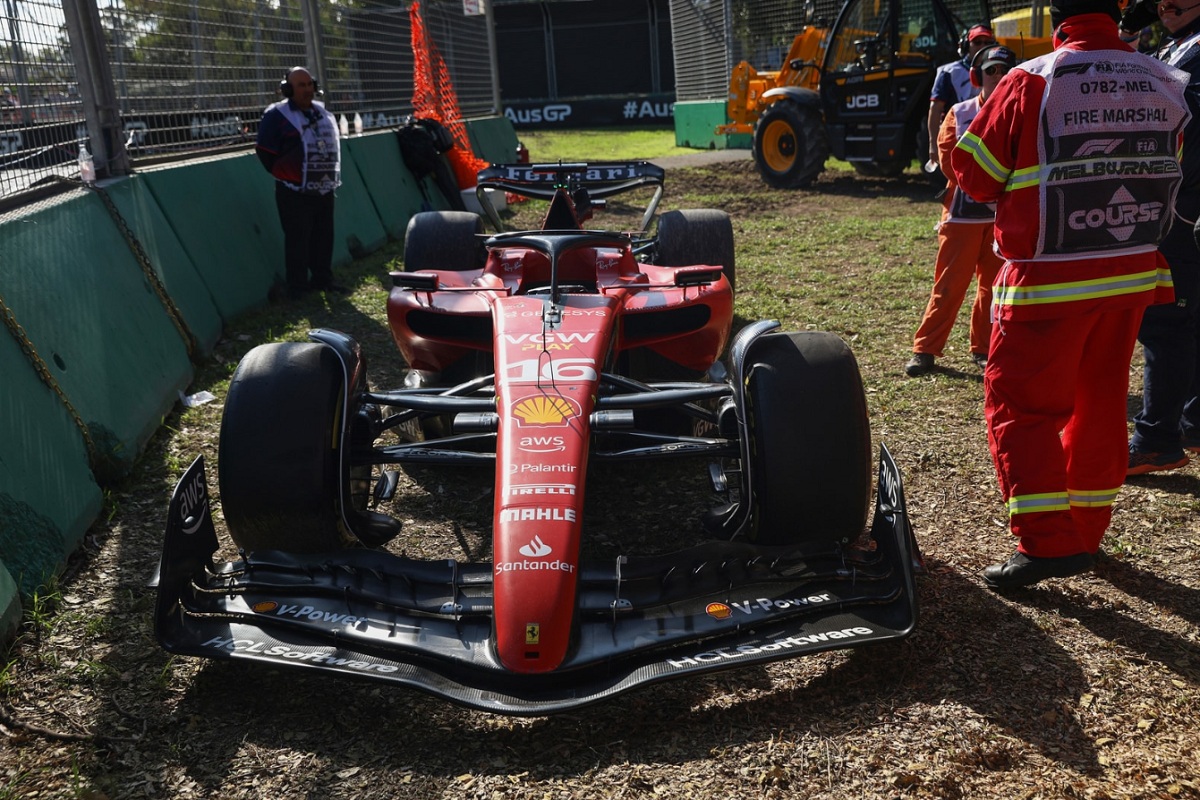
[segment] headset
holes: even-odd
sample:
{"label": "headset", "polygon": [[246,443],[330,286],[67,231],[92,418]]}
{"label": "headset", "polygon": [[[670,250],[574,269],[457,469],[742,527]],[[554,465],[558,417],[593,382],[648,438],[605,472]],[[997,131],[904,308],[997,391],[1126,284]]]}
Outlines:
{"label": "headset", "polygon": [[972,86],[976,88],[983,88],[983,73],[982,64],[991,57],[997,57],[1003,59],[1010,69],[1016,66],[1016,57],[1012,51],[1001,45],[992,45],[981,50],[973,57],[970,69],[970,81]]}
{"label": "headset", "polygon": [[971,33],[979,29],[986,30],[991,35],[991,31],[989,27],[981,23],[972,26],[968,29],[964,31],[960,37],[958,44],[958,50],[960,58],[966,58],[969,53],[970,38]]}
{"label": "headset", "polygon": [[[290,99],[294,96],[294,90],[289,80],[291,74],[299,70],[307,72],[311,75],[312,74],[307,68],[298,66],[289,69],[279,84],[279,90],[283,97]],[[319,95],[320,88],[319,83],[314,76],[313,81],[314,94]]]}

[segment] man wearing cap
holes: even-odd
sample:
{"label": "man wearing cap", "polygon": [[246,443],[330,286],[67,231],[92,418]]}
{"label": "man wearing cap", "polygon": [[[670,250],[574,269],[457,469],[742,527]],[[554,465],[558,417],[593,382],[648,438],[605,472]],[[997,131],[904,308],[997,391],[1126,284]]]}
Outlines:
{"label": "man wearing cap", "polygon": [[[952,175],[947,175],[948,186],[943,198],[943,208],[938,228],[939,243],[932,291],[922,320],[914,338],[912,357],[904,368],[911,378],[923,375],[933,368],[935,358],[941,357],[972,278],[977,278],[977,290],[971,313],[969,341],[972,361],[981,368],[986,366],[991,330],[992,285],[1002,262],[993,250],[994,203],[977,203],[959,189]],[[980,95],[953,105],[942,124],[937,139],[938,152],[945,161],[1000,79],[1018,63],[1014,52],[1005,47],[997,45],[978,51],[971,69],[971,82],[980,86]]]}
{"label": "man wearing cap", "polygon": [[1157,58],[1191,75],[1186,97],[1193,118],[1186,128],[1182,160],[1183,181],[1175,205],[1175,224],[1159,247],[1170,267],[1176,302],[1147,308],[1138,334],[1144,353],[1142,408],[1134,419],[1134,432],[1129,445],[1128,476],[1183,468],[1189,463],[1188,452],[1200,453],[1200,317],[1200,251],[1193,236],[1193,227],[1200,214],[1200,0],[1162,0],[1161,4],[1144,0],[1128,10],[1121,21],[1121,29],[1134,31],[1158,18],[1167,32]]}
{"label": "man wearing cap", "polygon": [[1111,506],[1125,478],[1127,456],[1126,405],[1130,359],[1145,307],[1172,299],[1168,269],[1156,246],[1168,229],[1181,174],[1177,156],[1189,114],[1183,97],[1188,75],[1136,52],[1117,36],[1118,0],[1052,0],[1054,51],[1019,65],[1003,79],[952,152],[949,165],[963,190],[980,202],[996,202],[995,244],[1004,261],[994,288],[995,316],[984,383],[988,438],[1012,533],[1018,537],[1017,552],[1006,562],[985,568],[982,579],[992,589],[1005,590],[1089,571],[1111,518]]}
{"label": "man wearing cap", "polygon": [[979,51],[996,43],[992,29],[985,25],[978,24],[971,27],[964,35],[960,45],[960,59],[941,66],[936,70],[927,119],[930,162],[937,164],[939,157],[937,145],[938,131],[948,108],[956,103],[972,98],[980,91],[970,83],[970,64]]}
{"label": "man wearing cap", "polygon": [[292,67],[279,85],[284,99],[267,107],[260,122],[256,142],[256,153],[263,165],[275,178],[275,200],[285,240],[285,272],[288,296],[296,298],[311,290],[345,293],[345,289],[333,282],[332,261],[334,241],[334,193],[340,184],[340,146],[337,120],[316,99],[316,83],[308,70],[302,67]]}

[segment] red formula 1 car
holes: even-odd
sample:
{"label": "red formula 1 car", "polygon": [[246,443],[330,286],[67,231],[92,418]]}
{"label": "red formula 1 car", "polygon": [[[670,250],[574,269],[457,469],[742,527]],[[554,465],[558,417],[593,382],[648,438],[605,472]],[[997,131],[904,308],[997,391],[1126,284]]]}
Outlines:
{"label": "red formula 1 car", "polygon": [[[745,325],[733,340],[733,233],[728,215],[712,210],[665,212],[649,233],[662,192],[664,170],[647,162],[493,166],[480,173],[479,198],[499,231],[488,190],[549,200],[542,229],[483,236],[481,217],[464,212],[418,213],[408,226],[403,272],[394,273],[387,314],[393,336],[409,367],[401,389],[371,389],[361,348],[348,336],[331,330],[313,331],[309,342],[257,346],[240,362],[226,397],[219,453],[219,484],[225,523],[241,558],[216,565],[217,542],[202,458],[183,475],[171,502],[158,582],[156,634],[170,652],[332,671],[411,686],[475,708],[522,716],[564,711],[660,680],[907,636],[917,622],[913,572],[918,555],[905,510],[899,471],[884,447],[880,453],[874,519],[865,525],[872,492],[870,438],[864,392],[854,356],[841,339],[824,333],[783,333],[774,321]],[[590,558],[585,502],[590,472],[609,462],[642,462],[699,458],[705,464],[716,498],[676,526],[693,533],[684,547]],[[480,466],[494,472],[490,558],[420,560],[388,551],[384,544],[406,540],[394,515],[398,466],[423,469]],[[621,233],[584,227],[610,196],[640,187],[652,195],[637,231]]]}

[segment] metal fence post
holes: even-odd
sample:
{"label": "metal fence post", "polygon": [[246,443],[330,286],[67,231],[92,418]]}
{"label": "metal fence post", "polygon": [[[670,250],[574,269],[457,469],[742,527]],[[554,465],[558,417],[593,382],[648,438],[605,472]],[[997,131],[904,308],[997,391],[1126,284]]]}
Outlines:
{"label": "metal fence post", "polygon": [[322,45],[322,28],[320,16],[320,5],[318,0],[301,0],[300,6],[305,35],[305,41],[306,57],[308,61],[307,67],[314,71],[314,77],[321,82],[327,82],[328,78],[325,71],[324,52]]}
{"label": "metal fence post", "polygon": [[105,39],[96,0],[63,0],[62,4],[69,39],[71,55],[76,71],[87,129],[98,177],[125,175],[130,172],[114,83],[105,45]]}
{"label": "metal fence post", "polygon": [[493,101],[493,112],[498,115],[503,113],[500,90],[497,48],[493,10],[493,0],[482,0],[486,23],[490,70],[491,74],[491,85]]}

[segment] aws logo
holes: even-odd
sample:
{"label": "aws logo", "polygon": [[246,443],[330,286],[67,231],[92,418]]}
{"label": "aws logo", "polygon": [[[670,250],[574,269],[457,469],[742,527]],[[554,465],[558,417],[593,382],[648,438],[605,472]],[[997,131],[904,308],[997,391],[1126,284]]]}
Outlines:
{"label": "aws logo", "polygon": [[518,445],[519,449],[526,452],[537,453],[541,453],[560,452],[565,450],[565,440],[563,436],[528,436],[519,438]]}

